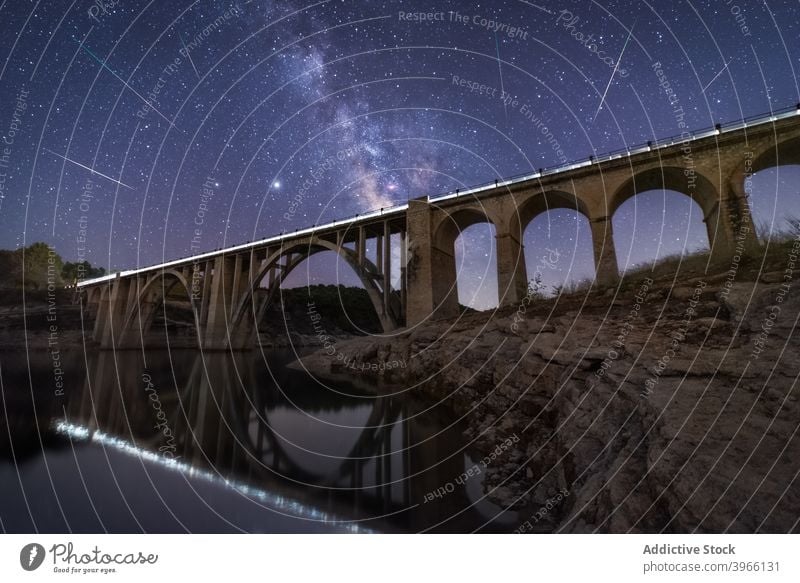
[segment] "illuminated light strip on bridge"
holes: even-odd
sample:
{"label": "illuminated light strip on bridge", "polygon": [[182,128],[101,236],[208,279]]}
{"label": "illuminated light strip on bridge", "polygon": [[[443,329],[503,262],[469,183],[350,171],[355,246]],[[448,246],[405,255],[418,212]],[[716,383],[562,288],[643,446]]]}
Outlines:
{"label": "illuminated light strip on bridge", "polygon": [[264,239],[188,257],[182,258],[159,264],[110,274],[97,278],[89,279],[78,283],[76,287],[81,287],[114,280],[117,276],[124,277],[145,273],[155,272],[173,267],[190,265],[203,260],[213,258],[222,254],[233,253],[244,251],[302,236],[314,234],[329,229],[333,229],[355,223],[372,218],[392,218],[396,215],[401,215],[408,207],[408,203],[381,210],[373,211],[357,216],[281,234]]}
{"label": "illuminated light strip on bridge", "polygon": [[[668,138],[664,141],[655,141],[645,146],[624,152],[617,152],[562,166],[507,180],[487,184],[463,191],[443,195],[426,197],[429,203],[438,203],[499,188],[503,188],[548,176],[552,176],[601,163],[670,147],[679,144],[690,142],[747,128],[752,128],[800,115],[800,103],[799,105],[781,113],[776,113],[755,119],[749,122],[743,120],[721,127],[693,134],[685,140],[678,137]],[[182,258],[154,265],[120,272],[79,282],[77,288],[113,280],[118,276],[123,277],[159,271],[173,267],[188,265],[223,254],[234,253],[281,242],[298,237],[363,221],[372,218],[392,218],[408,209],[407,203],[358,215],[353,217],[274,236],[253,242]]]}
{"label": "illuminated light strip on bridge", "polygon": [[297,518],[336,526],[349,533],[374,533],[375,531],[360,526],[349,521],[338,519],[327,513],[293,499],[278,495],[234,481],[222,478],[208,471],[195,468],[188,464],[137,447],[129,442],[107,434],[98,430],[91,431],[87,427],[59,420],[54,426],[55,431],[76,441],[97,443],[105,447],[110,447],[123,453],[179,472],[191,478],[199,478],[211,483],[233,489],[246,496],[263,502],[278,513]]}

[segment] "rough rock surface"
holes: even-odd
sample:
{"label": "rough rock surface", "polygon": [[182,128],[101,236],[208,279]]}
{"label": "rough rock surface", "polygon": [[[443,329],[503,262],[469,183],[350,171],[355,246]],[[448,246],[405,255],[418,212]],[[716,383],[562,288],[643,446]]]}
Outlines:
{"label": "rough rock surface", "polygon": [[[799,337],[794,332],[800,310],[800,284],[781,294],[780,277],[734,284],[726,294],[721,278],[682,282],[630,283],[623,289],[577,297],[558,298],[525,308],[465,315],[457,320],[430,322],[386,340],[377,337],[357,338],[336,345],[356,362],[405,363],[403,367],[388,365],[374,373],[385,387],[403,386],[430,399],[445,399],[455,413],[468,418],[467,436],[479,451],[490,452],[501,440],[516,434],[520,439],[499,465],[490,468],[483,486],[492,500],[515,509],[534,531],[589,532],[797,532],[800,513],[800,450],[798,390],[794,388],[800,365]],[[301,364],[319,376],[337,377],[348,374],[322,350],[303,359]],[[777,304],[780,308],[764,340],[763,330]]]}

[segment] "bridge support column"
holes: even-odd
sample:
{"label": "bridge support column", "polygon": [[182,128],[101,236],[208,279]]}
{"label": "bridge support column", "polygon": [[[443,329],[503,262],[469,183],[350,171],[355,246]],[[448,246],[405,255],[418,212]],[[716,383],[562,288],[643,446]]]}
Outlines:
{"label": "bridge support column", "polygon": [[202,289],[200,301],[200,316],[199,320],[201,324],[206,322],[208,316],[210,295],[211,291],[211,285],[213,278],[212,274],[214,262],[211,260],[207,260],[204,265],[202,278]]}
{"label": "bridge support column", "polygon": [[[96,311],[99,305],[102,294],[102,289],[98,287],[96,288],[91,288],[83,294],[84,308],[88,310],[92,310]],[[78,290],[78,296],[80,300],[81,295]]]}
{"label": "bridge support column", "polygon": [[254,253],[237,255],[234,268],[234,280],[229,310],[229,347],[236,350],[246,349],[251,347],[253,325],[255,317],[252,303],[245,306],[246,311],[241,320],[236,320],[236,312],[243,298],[249,295],[248,292],[252,285],[255,274],[253,270],[256,263]]}
{"label": "bridge support column", "polygon": [[613,234],[612,221],[610,217],[602,217],[602,218],[591,220],[590,222],[596,271],[596,284],[600,286],[606,286],[615,285],[619,279],[619,272],[616,253],[613,238]]}
{"label": "bridge support column", "polygon": [[728,201],[729,217],[731,217],[731,230],[735,244],[741,240],[746,252],[757,252],[760,247],[757,231],[753,221],[747,188],[747,184],[753,174],[740,176],[739,178],[730,182]]}
{"label": "bridge support column", "polygon": [[93,337],[97,338],[96,330],[98,313],[100,308],[100,303],[102,296],[102,289],[99,285],[98,287],[89,289],[82,292],[77,290],[76,298],[79,303],[81,303],[83,312],[88,318],[92,318],[95,323],[95,328],[93,328]]}
{"label": "bridge support column", "polygon": [[218,256],[214,261],[210,293],[208,304],[208,313],[204,331],[203,347],[211,350],[228,348],[228,329],[230,325],[228,316],[232,302],[235,258],[228,256]]}
{"label": "bridge support column", "polygon": [[[93,333],[93,340],[99,343],[102,342],[104,332],[108,319],[108,315],[110,308],[110,297],[111,293],[110,289],[105,290],[101,289],[96,309],[95,319]],[[110,288],[113,286],[113,281],[106,284]]]}
{"label": "bridge support column", "polygon": [[111,285],[111,290],[101,302],[97,315],[95,326],[95,340],[99,342],[102,348],[115,348],[114,339],[120,339],[127,309],[127,302],[130,285],[130,278],[121,278],[118,274]]}
{"label": "bridge support column", "polygon": [[247,274],[249,270],[245,271],[245,257],[241,254],[236,254],[234,261],[234,271],[231,295],[232,302],[231,300],[229,307],[229,317],[233,317],[236,304],[242,288],[243,280],[247,278]]}
{"label": "bridge support column", "polygon": [[358,226],[358,237],[356,253],[357,253],[357,259],[359,266],[363,266],[366,256],[366,239],[365,230],[363,226]]}
{"label": "bridge support column", "polygon": [[432,314],[434,318],[452,318],[458,316],[459,310],[457,280],[457,271],[454,249],[443,249],[432,242],[430,247],[431,265],[432,307]]}
{"label": "bridge support column", "polygon": [[406,232],[402,231],[400,234],[400,286],[401,308],[401,312],[404,316],[407,312],[407,265],[408,261],[407,250],[407,239]]}
{"label": "bridge support column", "polygon": [[502,233],[498,232],[496,236],[497,256],[497,270],[498,300],[500,306],[513,305],[517,304],[526,296],[528,285],[524,249],[519,236],[513,233]]}
{"label": "bridge support column", "polygon": [[[123,314],[123,323],[128,325],[122,328],[115,339],[115,349],[127,349],[137,347],[141,339],[141,331],[149,329],[157,304],[151,293],[144,298],[139,298],[139,292],[146,282],[146,278],[134,277],[129,279],[128,293]],[[127,322],[128,316],[132,316],[131,323]]]}
{"label": "bridge support column", "polygon": [[727,193],[703,220],[706,224],[712,261],[717,262],[727,262],[735,255],[751,254],[757,251],[759,247],[756,230],[752,218],[749,202],[742,183],[731,181],[727,189]]}
{"label": "bridge support column", "polygon": [[381,267],[383,274],[382,286],[383,296],[383,313],[384,317],[388,317],[390,312],[391,288],[391,234],[388,221],[384,221],[383,226],[383,257],[381,263]]}
{"label": "bridge support column", "polygon": [[[440,307],[436,301],[447,295],[442,296],[442,280],[449,280],[455,285],[455,267],[452,258],[438,250],[434,250],[432,238],[432,214],[430,205],[426,199],[410,200],[407,215],[408,257],[407,270],[407,305],[406,322],[409,327],[420,323],[433,316],[435,310]],[[434,264],[437,272],[434,279]],[[433,285],[438,285],[435,293]]]}

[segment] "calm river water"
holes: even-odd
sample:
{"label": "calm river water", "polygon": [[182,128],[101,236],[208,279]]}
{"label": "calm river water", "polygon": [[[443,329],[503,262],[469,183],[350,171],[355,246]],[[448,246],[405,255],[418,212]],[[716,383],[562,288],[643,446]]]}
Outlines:
{"label": "calm river water", "polygon": [[[0,526],[5,532],[418,532],[512,531],[517,518],[482,498],[481,475],[458,480],[480,458],[466,447],[461,425],[441,408],[409,396],[379,397],[349,385],[324,383],[286,367],[296,355],[280,351],[227,354],[190,351],[119,352],[97,351],[87,355],[78,350],[64,353],[55,366],[48,352],[0,353],[3,416],[0,431]],[[437,498],[429,494],[444,486],[447,492]]]}

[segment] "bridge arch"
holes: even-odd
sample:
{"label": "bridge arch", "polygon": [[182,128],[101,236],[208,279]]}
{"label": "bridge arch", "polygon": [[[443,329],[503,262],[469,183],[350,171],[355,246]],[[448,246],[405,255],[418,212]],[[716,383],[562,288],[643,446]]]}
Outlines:
{"label": "bridge arch", "polygon": [[[755,149],[745,161],[742,168],[738,168],[733,180],[742,193],[742,197],[750,206],[753,228],[763,240],[784,233],[790,220],[794,221],[800,219],[800,193],[795,185],[800,175],[800,137],[794,137]],[[785,183],[791,186],[791,193],[781,186]]]}
{"label": "bridge arch", "polygon": [[460,208],[454,211],[448,211],[441,214],[440,219],[434,230],[434,245],[443,249],[453,245],[458,237],[463,231],[472,226],[481,223],[488,223],[497,226],[501,223],[486,209],[478,206],[472,207]]}
{"label": "bridge arch", "polygon": [[590,215],[588,207],[580,197],[572,193],[559,190],[549,190],[534,194],[518,204],[515,214],[511,217],[508,227],[509,231],[513,233],[517,228],[522,234],[529,224],[538,216],[551,210],[562,209],[574,210],[589,219]]}
{"label": "bridge arch", "polygon": [[96,305],[100,303],[103,299],[104,295],[108,293],[108,286],[94,286],[87,289],[85,293],[85,301],[86,305]]}
{"label": "bridge arch", "polygon": [[[361,489],[361,473],[369,460],[387,455],[381,450],[391,436],[391,430],[402,414],[401,408],[389,399],[372,399],[371,404],[365,404],[369,409],[360,432],[345,442],[336,444],[345,446],[340,457],[329,453],[322,456],[331,460],[335,470],[330,467],[321,472],[307,468],[302,460],[296,459],[295,452],[304,450],[313,454],[304,444],[291,441],[281,430],[280,424],[273,421],[268,407],[263,398],[256,395],[248,395],[247,400],[248,407],[246,411],[233,411],[234,415],[236,439],[245,447],[247,456],[257,463],[256,469],[267,470],[267,474],[277,474],[289,480],[319,487],[339,487],[339,476],[346,475],[352,476],[354,484],[360,484],[351,489]],[[382,482],[374,486],[384,486]]]}
{"label": "bridge arch", "polygon": [[664,200],[668,203],[670,199],[675,200],[670,192],[686,196],[699,207],[702,220],[705,224],[705,234],[709,249],[720,248],[727,248],[731,231],[727,228],[727,217],[720,213],[720,194],[716,185],[698,169],[693,167],[656,166],[638,172],[622,184],[612,195],[609,201],[609,217],[613,219],[622,205],[637,196],[654,191],[664,192]]}
{"label": "bridge arch", "polygon": [[[478,205],[459,208],[455,210],[443,209],[438,213],[438,221],[432,229],[432,261],[436,268],[436,275],[433,279],[432,291],[434,309],[438,311],[439,317],[452,317],[458,315],[459,311],[458,278],[458,267],[456,263],[456,243],[459,237],[470,227],[480,224],[487,224],[494,228],[496,237],[498,227],[502,228],[503,224],[488,208]],[[499,273],[497,283],[499,288],[501,284],[501,278]]]}
{"label": "bridge arch", "polygon": [[[286,278],[303,262],[317,253],[328,251],[334,252],[344,259],[362,283],[378,316],[384,331],[388,332],[398,327],[402,319],[401,309],[398,298],[392,295],[387,310],[384,304],[384,290],[375,282],[379,280],[379,269],[365,257],[360,258],[357,251],[318,237],[313,237],[281,248],[269,254],[259,267],[251,281],[247,282],[247,286],[242,296],[236,299],[231,324],[234,329],[242,327],[246,330],[248,337],[257,335],[258,324]],[[257,295],[262,282],[274,269],[275,277],[267,289],[265,298],[260,302]]]}
{"label": "bridge arch", "polygon": [[[589,208],[582,198],[573,193],[560,190],[549,190],[536,193],[520,202],[510,221],[509,233],[519,233],[519,240],[524,242],[526,270],[532,281],[541,280],[541,286],[550,286],[567,285],[581,279],[594,279],[599,258],[593,256],[591,224]],[[568,232],[559,228],[556,236],[551,237],[549,225],[551,220],[560,225],[570,227]],[[547,233],[541,234],[542,220],[548,220]],[[576,219],[575,223],[564,224],[569,219]],[[570,237],[570,242],[566,243],[565,236]],[[570,277],[577,272],[577,277]]]}
{"label": "bridge arch", "polygon": [[118,344],[118,348],[126,348],[138,344],[139,340],[144,344],[158,309],[164,305],[165,299],[175,287],[182,288],[190,303],[193,314],[194,328],[199,342],[202,337],[199,324],[197,305],[191,292],[190,284],[183,274],[173,269],[165,269],[149,277],[142,286],[138,287],[139,280],[133,280],[129,296],[133,300],[128,303]]}
{"label": "bridge arch", "polygon": [[[713,214],[719,203],[719,191],[709,179],[696,169],[671,166],[656,166],[636,173],[619,187],[613,194],[610,200],[609,216],[613,216],[619,207],[629,199],[641,193],[653,190],[668,190],[678,192],[690,197],[699,205],[703,212],[704,220]],[[714,239],[710,235],[709,242]]]}
{"label": "bridge arch", "polygon": [[752,157],[752,173],[756,173],[771,167],[787,165],[800,165],[800,136],[790,138],[763,146],[754,150]]}
{"label": "bridge arch", "polygon": [[108,296],[111,285],[110,283],[106,285],[101,284],[83,288],[77,288],[79,297],[81,297],[85,307],[99,307],[102,301],[108,298]]}

